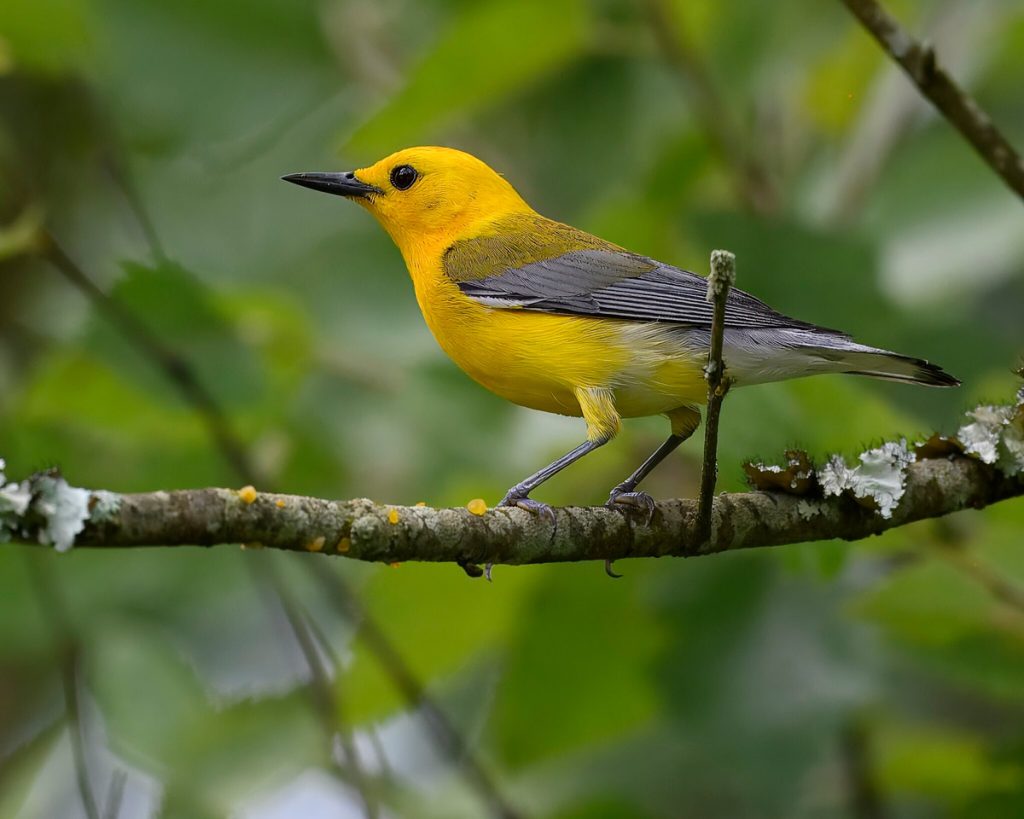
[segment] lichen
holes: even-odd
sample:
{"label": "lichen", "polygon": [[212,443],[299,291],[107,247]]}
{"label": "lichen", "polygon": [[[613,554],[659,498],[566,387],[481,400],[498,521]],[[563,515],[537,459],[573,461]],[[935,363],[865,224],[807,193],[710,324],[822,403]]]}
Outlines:
{"label": "lichen", "polygon": [[90,515],[90,520],[101,523],[113,518],[120,510],[123,498],[117,493],[101,490],[94,490],[89,501]]}
{"label": "lichen", "polygon": [[32,480],[33,496],[31,510],[43,519],[38,531],[38,538],[41,543],[54,546],[59,553],[67,551],[73,546],[75,537],[83,528],[90,515],[89,504],[91,494],[88,490],[71,486],[59,475],[45,474]]}
{"label": "lichen", "polygon": [[905,438],[897,442],[886,442],[880,447],[863,452],[859,456],[860,464],[850,469],[841,456],[833,455],[817,475],[825,496],[839,495],[845,492],[876,511],[884,518],[889,519],[905,492],[905,480],[907,467],[915,461],[915,455],[908,450]]}
{"label": "lichen", "polygon": [[822,513],[822,508],[818,505],[810,502],[805,499],[801,499],[797,505],[797,511],[801,518],[808,521]]}
{"label": "lichen", "polygon": [[1024,472],[1024,399],[1020,398],[1015,406],[982,405],[968,412],[967,417],[972,421],[960,428],[956,436],[964,447],[965,452],[988,464],[995,465],[1006,474],[1012,476]]}
{"label": "lichen", "polygon": [[28,509],[31,499],[31,489],[28,481],[7,483],[5,472],[6,465],[4,459],[0,458],[0,539],[7,540],[17,533],[17,524]]}

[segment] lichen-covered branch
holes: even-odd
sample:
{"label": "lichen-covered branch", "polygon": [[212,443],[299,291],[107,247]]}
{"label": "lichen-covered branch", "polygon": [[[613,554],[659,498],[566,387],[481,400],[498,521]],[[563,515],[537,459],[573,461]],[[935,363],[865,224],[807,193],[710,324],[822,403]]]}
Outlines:
{"label": "lichen-covered branch", "polygon": [[748,466],[754,486],[774,490],[722,494],[714,499],[712,539],[704,542],[697,528],[697,501],[681,500],[662,501],[649,525],[601,507],[559,508],[554,536],[549,522],[516,508],[478,509],[391,506],[363,499],[340,501],[258,492],[250,486],[240,490],[214,488],[121,495],[73,488],[51,473],[7,484],[0,472],[0,538],[77,547],[114,547],[240,544],[249,546],[326,553],[377,562],[436,561],[467,563],[523,564],[668,556],[689,556],[826,539],[857,540],[917,521],[1024,496],[1024,389],[1013,406],[974,408],[956,436],[935,436],[909,449],[902,441],[863,453],[856,468],[833,456],[821,470],[814,470],[804,453],[791,453],[786,467]]}
{"label": "lichen-covered branch", "polygon": [[939,63],[933,48],[916,40],[875,0],[841,0],[878,42],[893,60],[899,64],[921,92],[971,144],[977,152],[1017,195],[1024,198],[1024,161],[973,98],[957,84]]}

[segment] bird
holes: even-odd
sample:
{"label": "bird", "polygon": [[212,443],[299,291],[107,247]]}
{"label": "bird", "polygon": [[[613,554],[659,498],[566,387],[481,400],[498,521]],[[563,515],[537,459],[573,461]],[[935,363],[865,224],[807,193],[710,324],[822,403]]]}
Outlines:
{"label": "bird", "polygon": [[[371,213],[394,241],[407,267],[423,317],[442,350],[475,381],[505,399],[527,408],[583,418],[587,436],[578,446],[511,487],[499,503],[554,517],[552,507],[529,496],[545,481],[616,437],[623,418],[664,415],[670,423],[670,435],[634,472],[611,490],[606,504],[611,508],[655,510],[654,498],[637,488],[643,479],[698,428],[707,392],[703,366],[707,363],[713,314],[704,277],[620,246],[537,213],[503,176],[474,155],[449,147],[413,147],[398,151],[357,171],[291,173],[281,179],[303,187],[351,199]],[[723,360],[733,388],[826,373],[848,373],[928,386],[953,387],[961,382],[926,360],[858,343],[846,333],[789,317],[735,287],[728,294],[724,321]]]}

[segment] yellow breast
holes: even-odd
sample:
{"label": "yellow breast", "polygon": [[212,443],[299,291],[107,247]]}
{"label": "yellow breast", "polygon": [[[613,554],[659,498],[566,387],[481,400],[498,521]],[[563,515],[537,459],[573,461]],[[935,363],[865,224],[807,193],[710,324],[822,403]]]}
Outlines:
{"label": "yellow breast", "polygon": [[617,410],[624,418],[656,414],[684,405],[703,402],[705,391],[700,360],[664,327],[598,318],[556,315],[523,310],[487,307],[465,296],[442,272],[439,265],[434,269],[412,271],[417,299],[425,319],[441,348],[472,378],[496,394],[522,406],[567,415],[582,415],[574,390],[580,387],[601,387],[613,390]]}

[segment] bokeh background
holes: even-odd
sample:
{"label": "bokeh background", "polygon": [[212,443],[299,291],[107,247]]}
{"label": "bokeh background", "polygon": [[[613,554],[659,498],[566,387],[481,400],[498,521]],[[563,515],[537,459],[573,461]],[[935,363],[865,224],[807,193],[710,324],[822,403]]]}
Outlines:
{"label": "bokeh background", "polygon": [[[702,274],[712,247],[736,252],[741,286],[784,311],[941,364],[964,380],[962,389],[942,392],[835,376],[730,394],[721,426],[722,488],[741,489],[744,458],[778,459],[787,446],[852,455],[881,438],[956,429],[962,411],[982,400],[1009,401],[1024,340],[1024,214],[1021,204],[916,93],[838,2],[717,3],[712,0],[2,0],[0,14],[0,448],[11,478],[57,464],[74,484],[124,491],[248,483],[287,492],[437,505],[498,500],[507,486],[579,441],[581,423],[512,407],[475,385],[441,354],[421,320],[399,255],[369,216],[351,204],[280,183],[283,172],[353,169],[407,144],[448,144],[476,153],[505,174],[541,212]],[[1024,503],[909,526],[868,542],[811,544],[691,560],[624,561],[614,583],[595,564],[496,569],[492,585],[448,565],[363,566],[318,555],[275,555],[233,547],[49,554],[17,545],[0,548],[0,817],[74,817],[92,815],[131,817],[698,817],[1010,817],[1024,814]],[[1019,148],[1024,145],[1024,6],[1010,0],[893,0],[886,5],[938,52]],[[538,493],[554,503],[598,503],[665,435],[664,421],[647,418]],[[701,445],[690,443],[647,482],[655,496],[693,495]],[[224,417],[187,399],[166,368],[171,352],[187,363]],[[68,256],[61,266],[39,237],[45,230]]]}

